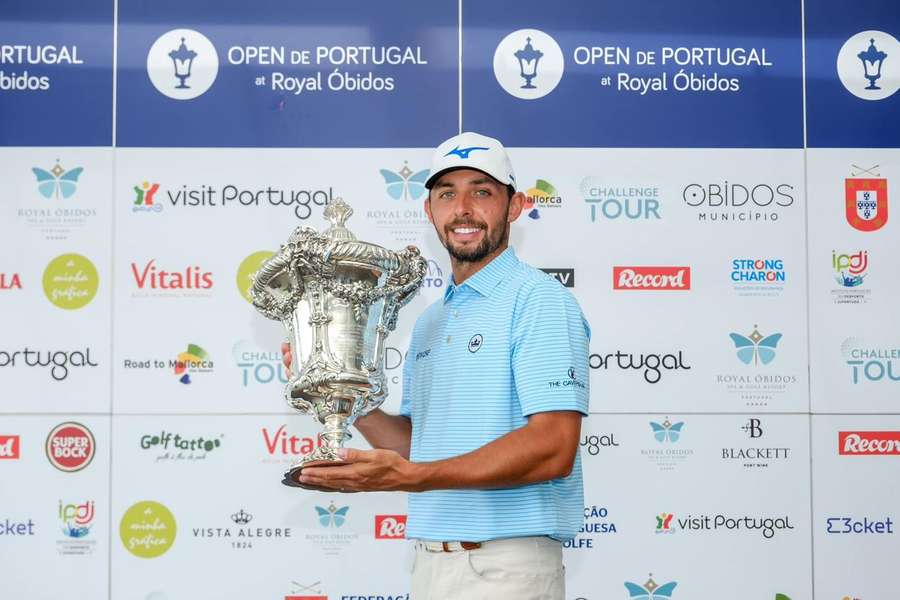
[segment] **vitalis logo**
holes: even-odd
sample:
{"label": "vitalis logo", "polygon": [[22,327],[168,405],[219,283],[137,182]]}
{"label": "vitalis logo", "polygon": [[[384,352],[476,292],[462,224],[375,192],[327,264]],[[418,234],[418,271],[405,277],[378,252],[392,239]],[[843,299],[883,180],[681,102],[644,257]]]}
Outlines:
{"label": "vitalis logo", "polygon": [[[857,230],[868,232],[875,231],[883,227],[888,222],[888,200],[887,179],[881,178],[878,173],[874,172],[878,165],[873,166],[869,169],[861,169],[853,165],[859,171],[854,173],[852,177],[845,180],[845,212],[848,223]],[[868,174],[873,176],[868,178],[859,178],[860,174]]]}
{"label": "vitalis logo", "polygon": [[245,550],[253,548],[253,543],[265,540],[291,538],[292,534],[291,527],[273,527],[261,526],[257,523],[253,526],[248,525],[254,520],[254,516],[242,508],[236,512],[231,514],[229,519],[235,526],[228,525],[225,519],[213,526],[192,527],[192,536],[196,538],[223,540],[233,549]]}
{"label": "vitalis logo", "polygon": [[148,53],[146,66],[149,78],[154,87],[165,96],[177,100],[190,100],[203,94],[213,85],[218,72],[219,62],[215,47],[207,37],[196,31],[188,29],[176,29],[163,34],[152,45]]}
{"label": "vitalis logo", "polygon": [[158,267],[154,258],[142,264],[133,262],[129,265],[135,286],[141,291],[133,293],[133,297],[174,297],[178,298],[193,297],[208,297],[212,294],[208,291],[214,287],[213,274],[196,265],[192,265],[174,270],[168,270]]}
{"label": "vitalis logo", "polygon": [[[23,364],[28,367],[49,367],[50,376],[57,381],[63,381],[69,376],[69,367],[97,367],[98,363],[91,361],[91,350],[88,346],[84,351],[50,351],[32,350],[26,347],[21,351],[12,351],[0,350],[0,367],[17,367]],[[21,362],[17,362],[21,356]]]}
{"label": "vitalis logo", "polygon": [[562,197],[558,195],[556,188],[549,182],[541,179],[537,179],[534,187],[530,188],[526,193],[526,199],[524,203],[523,208],[529,218],[535,220],[541,217],[540,209],[549,208],[560,208],[562,204]]}
{"label": "vitalis logo", "polygon": [[[900,348],[887,346],[881,348],[864,345],[860,339],[852,337],[846,339],[841,346],[841,352],[847,364],[851,369],[851,382],[855,385],[860,383],[895,382],[900,381],[900,365],[895,366],[895,361],[900,361]],[[897,374],[893,373],[896,368]]]}
{"label": "vitalis logo", "polygon": [[678,582],[673,581],[659,586],[653,579],[651,572],[649,579],[642,585],[626,581],[624,584],[631,600],[667,600],[671,599]]}
{"label": "vitalis logo", "polygon": [[900,431],[840,431],[838,437],[838,450],[840,455],[857,456],[879,455],[886,456],[900,456]]}
{"label": "vitalis logo", "polygon": [[178,433],[174,433],[163,430],[158,434],[145,434],[140,437],[140,448],[158,453],[154,461],[158,462],[168,460],[178,461],[185,460],[205,460],[209,454],[221,447],[224,434],[213,437],[198,436],[194,437],[183,436]]}
{"label": "vitalis logo", "polygon": [[617,533],[616,523],[609,519],[608,509],[605,507],[592,506],[584,507],[584,522],[575,538],[563,542],[563,547],[571,549],[588,549],[593,548],[593,543],[597,535]]}
{"label": "vitalis logo", "polygon": [[6,459],[13,460],[20,458],[20,435],[0,435],[0,460]]}
{"label": "vitalis logo", "polygon": [[678,350],[677,354],[640,354],[636,355],[620,351],[603,355],[599,354],[590,354],[589,359],[589,365],[591,369],[599,369],[618,368],[624,370],[630,369],[637,370],[643,370],[643,377],[646,382],[652,384],[658,383],[662,376],[662,371],[691,370],[691,366],[685,364],[682,350]]}
{"label": "vitalis logo", "polygon": [[374,535],[376,539],[405,539],[405,534],[407,519],[407,515],[375,515],[375,526]]}
{"label": "vitalis logo", "polygon": [[568,288],[575,288],[575,270],[572,268],[541,268],[540,270],[556,279],[559,283]]}
{"label": "vitalis logo", "polygon": [[271,430],[267,427],[263,427],[261,431],[267,456],[272,457],[263,460],[268,463],[292,463],[296,458],[308,455],[323,443],[320,435],[315,438],[299,436],[288,433],[286,425],[283,424],[275,430]]}
{"label": "vitalis logo", "polygon": [[623,186],[619,187],[598,177],[589,176],[584,178],[580,184],[582,196],[590,208],[590,222],[624,219],[629,220],[660,220],[660,196],[658,187],[641,185],[636,187]]}
{"label": "vitalis logo", "polygon": [[690,183],[683,189],[682,196],[686,205],[697,210],[697,217],[699,222],[741,222],[745,223],[763,221],[776,222],[783,210],[794,204],[794,186],[790,184],[749,183],[745,184],[725,181],[713,183]]}
{"label": "vitalis logo", "polygon": [[613,290],[674,290],[687,291],[691,289],[691,268],[687,266],[613,266]]}
{"label": "vitalis logo", "polygon": [[735,258],[731,260],[730,278],[734,290],[741,296],[755,297],[764,296],[776,296],[783,291],[786,280],[786,272],[783,259],[778,258]]}

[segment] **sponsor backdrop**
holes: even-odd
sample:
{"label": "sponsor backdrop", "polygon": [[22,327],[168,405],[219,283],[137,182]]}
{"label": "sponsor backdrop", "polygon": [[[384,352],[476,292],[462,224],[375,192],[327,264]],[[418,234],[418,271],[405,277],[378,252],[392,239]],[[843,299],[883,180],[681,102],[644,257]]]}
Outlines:
{"label": "sponsor backdrop", "polygon": [[900,551],[896,501],[900,471],[900,326],[896,317],[900,247],[890,198],[900,177],[900,9],[888,0],[793,0],[594,3],[411,1],[304,3],[117,0],[38,4],[15,0],[0,7],[0,427],[0,566],[4,598],[368,600],[406,599],[411,561],[404,494],[318,494],[281,486],[282,470],[316,447],[318,425],[282,404],[281,327],[254,312],[247,294],[252,275],[296,226],[323,227],[323,206],[341,196],[355,208],[349,224],[359,237],[394,249],[416,243],[429,259],[426,283],[388,339],[384,367],[391,391],[386,410],[398,409],[407,341],[416,316],[447,289],[450,264],[423,212],[431,147],[460,130],[478,130],[506,142],[528,203],[511,236],[518,254],[574,292],[591,324],[590,410],[580,438],[586,485],[583,530],[565,548],[569,600],[882,600],[896,596],[891,557]]}

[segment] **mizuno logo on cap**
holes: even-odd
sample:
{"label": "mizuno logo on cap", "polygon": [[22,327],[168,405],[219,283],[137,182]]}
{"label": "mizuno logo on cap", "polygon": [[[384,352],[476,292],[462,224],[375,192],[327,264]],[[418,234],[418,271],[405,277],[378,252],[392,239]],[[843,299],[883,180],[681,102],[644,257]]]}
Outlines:
{"label": "mizuno logo on cap", "polygon": [[443,156],[448,156],[452,154],[458,156],[462,159],[467,159],[472,151],[477,150],[490,150],[486,147],[469,147],[460,149],[458,146]]}

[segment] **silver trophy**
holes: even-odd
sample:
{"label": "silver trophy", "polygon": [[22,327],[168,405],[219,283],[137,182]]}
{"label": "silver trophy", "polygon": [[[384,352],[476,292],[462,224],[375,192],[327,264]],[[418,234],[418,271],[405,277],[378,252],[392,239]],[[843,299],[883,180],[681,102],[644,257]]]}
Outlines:
{"label": "silver trophy", "polygon": [[382,404],[387,395],[387,384],[383,369],[384,342],[389,332],[395,329],[399,309],[411,300],[422,283],[428,265],[417,247],[409,246],[398,253],[358,239],[344,226],[354,210],[338,198],[325,208],[324,215],[331,225],[323,234],[309,227],[298,227],[276,254],[265,262],[255,276],[251,294],[255,308],[268,318],[281,321],[287,329],[293,358],[293,377],[285,387],[285,399],[290,406],[302,413],[311,414],[324,426],[317,449],[290,467],[283,480],[286,485],[302,487],[298,479],[303,467],[344,464],[336,453],[352,435],[347,430],[357,417],[367,414]]}

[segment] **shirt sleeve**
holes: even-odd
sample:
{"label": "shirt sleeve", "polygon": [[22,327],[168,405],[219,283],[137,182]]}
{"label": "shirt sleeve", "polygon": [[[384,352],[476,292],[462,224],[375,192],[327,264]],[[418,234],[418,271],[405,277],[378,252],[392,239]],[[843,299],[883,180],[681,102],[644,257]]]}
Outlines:
{"label": "shirt sleeve", "polygon": [[574,296],[556,281],[548,277],[538,283],[520,299],[512,330],[511,360],[514,382],[523,416],[545,411],[572,410],[587,415],[589,406],[589,375],[588,364],[590,329]]}

